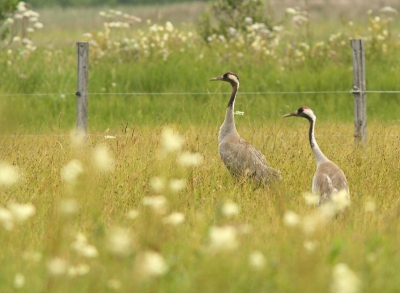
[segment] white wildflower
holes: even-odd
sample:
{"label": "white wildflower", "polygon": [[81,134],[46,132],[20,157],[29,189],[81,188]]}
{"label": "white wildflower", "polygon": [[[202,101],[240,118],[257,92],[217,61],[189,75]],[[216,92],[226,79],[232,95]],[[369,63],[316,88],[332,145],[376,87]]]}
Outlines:
{"label": "white wildflower", "polygon": [[334,266],[332,274],[331,293],[353,293],[360,292],[361,286],[361,282],[359,278],[356,273],[355,273],[349,268],[347,264],[343,263],[339,263]]}
{"label": "white wildflower", "polygon": [[131,210],[127,212],[126,216],[127,218],[132,220],[137,218],[139,216],[139,212],[136,210]]}
{"label": "white wildflower", "polygon": [[171,128],[167,127],[162,130],[162,135],[161,133],[162,138],[162,142],[164,151],[169,152],[179,151],[181,148],[184,142],[184,140],[179,134],[175,133],[174,132]]}
{"label": "white wildflower", "polygon": [[307,43],[303,42],[302,42],[298,45],[303,48],[307,51],[309,51],[310,47]]}
{"label": "white wildflower", "polygon": [[231,251],[237,248],[238,247],[237,232],[235,228],[231,226],[226,226],[220,227],[216,226],[212,226],[209,233],[210,241],[210,246],[211,250],[218,251]]}
{"label": "white wildflower", "polygon": [[160,214],[164,214],[166,212],[167,206],[167,199],[163,196],[149,196],[143,198],[143,205],[150,207],[156,212]]}
{"label": "white wildflower", "polygon": [[229,27],[228,30],[228,34],[234,36],[237,34],[237,30],[233,27]]}
{"label": "white wildflower", "polygon": [[20,176],[18,170],[18,168],[7,163],[2,162],[1,164],[0,162],[0,185],[10,186],[18,182]]}
{"label": "white wildflower", "polygon": [[86,275],[87,274],[90,272],[90,266],[86,264],[82,263],[75,266],[70,266],[68,269],[67,273],[70,277]]}
{"label": "white wildflower", "polygon": [[253,23],[253,19],[250,17],[245,17],[245,22],[246,24],[251,25]]}
{"label": "white wildflower", "polygon": [[105,135],[104,138],[107,139],[114,139],[117,137],[109,135]]}
{"label": "white wildflower", "polygon": [[306,240],[305,242],[304,240],[303,247],[309,252],[313,252],[315,249],[319,244],[319,242],[317,241]]}
{"label": "white wildflower", "polygon": [[172,224],[170,225],[176,226],[184,222],[185,218],[185,216],[183,213],[175,212],[163,218],[163,223],[168,224]]}
{"label": "white wildflower", "polygon": [[23,274],[19,273],[17,273],[14,278],[14,287],[18,289],[23,287],[25,284],[25,278]]}
{"label": "white wildflower", "polygon": [[14,219],[12,213],[7,209],[3,207],[0,207],[0,221],[5,229],[8,230],[12,230],[14,227]]}
{"label": "white wildflower", "polygon": [[394,8],[389,6],[386,6],[382,8],[381,7],[380,12],[387,13],[391,13],[396,14],[398,13],[397,9]]}
{"label": "white wildflower", "polygon": [[97,167],[102,171],[109,172],[114,170],[114,159],[111,154],[107,147],[104,145],[100,144],[95,147],[94,152],[94,160]]}
{"label": "white wildflower", "polygon": [[35,29],[42,29],[43,28],[43,24],[39,22],[37,22],[33,25]]}
{"label": "white wildflower", "polygon": [[235,115],[239,115],[243,116],[244,114],[244,112],[240,111],[235,111],[234,113]]}
{"label": "white wildflower", "polygon": [[318,213],[315,214],[309,215],[308,215],[303,218],[301,222],[301,226],[305,234],[311,234],[315,232],[318,227],[320,223],[320,218],[318,215]]}
{"label": "white wildflower", "polygon": [[289,7],[290,8],[286,8],[286,13],[289,14],[294,14],[292,15],[296,14],[297,14],[297,13],[296,9]]}
{"label": "white wildflower", "polygon": [[178,192],[185,188],[186,186],[186,180],[184,179],[171,179],[169,183],[169,187],[172,192]]}
{"label": "white wildflower", "polygon": [[36,211],[36,209],[34,205],[30,203],[24,204],[14,203],[10,203],[9,205],[8,203],[8,208],[10,211],[12,215],[14,220],[18,222],[22,222],[26,220],[34,215]]}
{"label": "white wildflower", "polygon": [[319,216],[321,223],[325,222],[328,220],[332,219],[337,213],[337,211],[334,204],[330,199],[329,201],[325,201],[324,203],[320,205],[318,210],[318,214],[316,214],[316,217]]}
{"label": "white wildflower", "polygon": [[296,213],[290,210],[286,210],[283,217],[283,222],[286,227],[293,227],[297,226],[300,222],[300,216]]}
{"label": "white wildflower", "polygon": [[93,35],[90,33],[85,33],[82,35],[85,39],[89,39],[89,40],[93,38]]}
{"label": "white wildflower", "polygon": [[171,22],[168,21],[168,23],[167,21],[165,27],[166,31],[171,32],[175,29],[174,28]]}
{"label": "white wildflower", "polygon": [[129,230],[121,227],[115,227],[108,233],[107,238],[107,246],[110,251],[116,255],[121,256],[126,256],[131,252],[132,248],[132,241],[131,236]]}
{"label": "white wildflower", "polygon": [[78,202],[74,199],[70,198],[66,198],[66,199],[61,200],[59,204],[59,211],[64,215],[69,216],[77,213],[79,207],[78,206]]}
{"label": "white wildflower", "polygon": [[308,18],[302,15],[295,15],[294,17],[293,15],[292,21],[298,26],[300,26],[305,23],[308,22]]}
{"label": "white wildflower", "polygon": [[66,273],[68,268],[68,262],[64,259],[57,257],[55,257],[47,261],[47,268],[50,274],[55,275],[62,275]]}
{"label": "white wildflower", "polygon": [[75,159],[73,159],[66,165],[61,169],[61,177],[65,182],[70,183],[75,183],[79,175],[83,173],[84,169],[82,164],[79,160]]}
{"label": "white wildflower", "polygon": [[227,217],[237,216],[239,213],[240,209],[238,205],[236,203],[232,202],[227,202],[222,205],[221,210],[222,214]]}
{"label": "white wildflower", "polygon": [[249,265],[254,269],[259,270],[264,268],[266,263],[266,261],[265,257],[262,252],[258,251],[254,251],[250,253],[249,258]]}
{"label": "white wildflower", "polygon": [[350,199],[348,194],[346,190],[342,190],[338,192],[331,195],[331,199],[334,206],[334,209],[338,212],[345,210],[350,204]]}
{"label": "white wildflower", "polygon": [[303,199],[304,198],[307,205],[317,205],[320,201],[320,196],[316,194],[306,193],[304,193],[303,195]]}
{"label": "white wildflower", "polygon": [[79,233],[75,236],[75,240],[71,245],[74,250],[82,256],[89,258],[93,258],[98,256],[98,252],[95,246],[89,244],[87,239],[85,235],[81,233]]}
{"label": "white wildflower", "polygon": [[143,277],[158,277],[163,275],[167,273],[169,269],[162,255],[154,251],[147,251],[142,253],[137,256],[136,263],[136,268],[139,274]]}
{"label": "white wildflower", "polygon": [[198,165],[202,163],[203,159],[202,155],[198,153],[194,153],[184,152],[177,159],[179,164],[183,166],[194,166]]}
{"label": "white wildflower", "polygon": [[20,41],[25,45],[32,45],[33,43],[30,39],[26,38],[24,38]]}
{"label": "white wildflower", "polygon": [[152,177],[150,180],[150,185],[153,190],[157,193],[160,193],[164,190],[166,182],[165,184],[165,180],[166,181],[163,177]]}
{"label": "white wildflower", "polygon": [[17,11],[20,12],[25,12],[27,10],[26,5],[26,3],[22,1],[20,1],[17,6]]}

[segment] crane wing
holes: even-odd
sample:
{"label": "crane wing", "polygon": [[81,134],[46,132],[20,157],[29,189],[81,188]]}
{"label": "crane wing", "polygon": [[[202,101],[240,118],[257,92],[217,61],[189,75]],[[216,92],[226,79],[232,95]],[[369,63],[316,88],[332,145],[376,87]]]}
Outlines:
{"label": "crane wing", "polygon": [[219,151],[223,162],[232,175],[236,177],[251,177],[255,179],[255,181],[268,183],[273,180],[280,179],[280,173],[276,170],[269,167],[265,157],[262,153],[242,138],[235,141],[221,142],[219,146]]}
{"label": "crane wing", "polygon": [[317,194],[321,196],[321,202],[329,199],[332,194],[338,192],[342,190],[346,190],[349,195],[349,190],[346,177],[342,170],[336,165],[333,162],[329,161],[321,164],[317,169],[314,175],[312,189],[314,194]]}

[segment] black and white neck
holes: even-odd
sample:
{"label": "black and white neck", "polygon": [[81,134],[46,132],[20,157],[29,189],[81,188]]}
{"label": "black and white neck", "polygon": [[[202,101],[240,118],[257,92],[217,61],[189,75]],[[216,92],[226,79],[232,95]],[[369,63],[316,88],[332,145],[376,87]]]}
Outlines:
{"label": "black and white neck", "polygon": [[315,129],[316,117],[312,111],[312,117],[310,114],[308,117],[304,117],[309,120],[310,124],[309,131],[309,140],[311,148],[314,154],[316,160],[317,166],[324,162],[329,161],[329,160],[323,153],[319,147],[315,137]]}
{"label": "black and white neck", "polygon": [[225,119],[223,123],[220,128],[218,140],[219,140],[219,143],[225,139],[225,138],[234,136],[237,137],[239,136],[236,129],[234,119],[234,107],[235,101],[239,86],[239,79],[236,73],[228,72],[221,76],[211,79],[213,81],[219,80],[228,82],[232,85],[232,90],[231,94],[226,111]]}
{"label": "black and white neck", "polygon": [[309,139],[310,145],[315,157],[317,165],[318,166],[324,162],[329,161],[329,159],[324,155],[319,147],[315,138],[314,131],[316,120],[316,116],[312,110],[308,107],[304,106],[291,113],[285,115],[282,117],[289,117],[293,116],[306,118],[309,122],[310,123],[309,132]]}

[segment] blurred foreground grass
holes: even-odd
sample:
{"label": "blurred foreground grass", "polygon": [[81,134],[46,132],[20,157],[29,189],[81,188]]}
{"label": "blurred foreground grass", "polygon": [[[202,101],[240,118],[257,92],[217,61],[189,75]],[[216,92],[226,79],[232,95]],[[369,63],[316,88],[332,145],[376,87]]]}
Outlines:
{"label": "blurred foreground grass", "polygon": [[[271,165],[282,172],[283,181],[269,188],[256,188],[248,184],[235,184],[221,162],[217,152],[217,128],[193,126],[179,131],[182,137],[173,134],[172,139],[183,139],[182,150],[166,153],[167,143],[163,127],[138,127],[114,138],[105,139],[102,133],[89,137],[85,143],[67,133],[51,136],[11,136],[1,138],[0,151],[2,157],[0,211],[2,248],[0,255],[2,260],[0,288],[2,292],[13,292],[17,288],[22,292],[107,292],[115,290],[119,292],[183,292],[311,292],[339,292],[337,288],[360,288],[364,292],[395,292],[400,285],[397,277],[399,254],[399,200],[399,128],[395,126],[370,126],[368,147],[356,149],[353,144],[351,123],[326,123],[322,117],[316,127],[318,141],[325,154],[344,169],[349,182],[352,201],[348,211],[325,222],[315,222],[315,207],[307,205],[302,194],[310,190],[315,163],[307,141],[307,125],[298,120],[279,122],[279,127],[252,129],[238,126],[239,132],[263,152]],[[202,160],[185,160],[194,166],[182,165],[182,154],[201,154]],[[10,174],[16,174],[16,184],[6,180]],[[334,279],[344,271],[340,285]],[[31,205],[17,208],[16,203]],[[4,162],[17,168],[5,167]]]}

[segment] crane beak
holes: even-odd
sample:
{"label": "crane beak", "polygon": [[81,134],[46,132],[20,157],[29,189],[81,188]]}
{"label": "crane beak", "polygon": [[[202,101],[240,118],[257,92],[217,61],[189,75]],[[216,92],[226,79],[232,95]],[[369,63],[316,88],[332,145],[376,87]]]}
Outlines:
{"label": "crane beak", "polygon": [[283,116],[281,117],[284,118],[285,118],[293,116],[298,116],[298,112],[296,111],[293,112],[288,114],[286,114]]}
{"label": "crane beak", "polygon": [[210,81],[216,81],[223,80],[223,76],[218,76],[220,77],[211,78]]}

